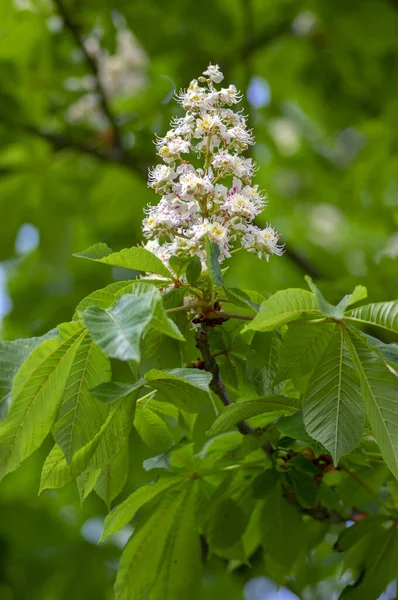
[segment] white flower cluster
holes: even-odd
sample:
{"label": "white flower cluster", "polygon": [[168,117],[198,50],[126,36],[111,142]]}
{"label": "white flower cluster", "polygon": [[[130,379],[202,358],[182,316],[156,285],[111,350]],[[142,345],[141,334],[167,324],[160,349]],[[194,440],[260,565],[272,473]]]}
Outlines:
{"label": "white flower cluster", "polygon": [[[136,93],[146,85],[146,69],[148,61],[147,56],[132,32],[126,29],[119,29],[116,35],[116,53],[112,55],[101,47],[99,38],[93,35],[86,39],[85,44],[88,53],[95,59],[98,66],[99,78],[108,98],[111,100]],[[67,117],[72,122],[87,122],[95,128],[100,128],[106,125],[106,121],[100,107],[100,99],[95,91],[96,87],[95,79],[91,76],[87,76],[80,78],[69,78],[66,82],[66,87],[72,90],[89,92],[81,96],[81,98],[69,107]]]}
{"label": "white flower cluster", "polygon": [[[219,261],[231,256],[231,250],[242,247],[267,260],[273,254],[281,255],[283,249],[278,243],[278,235],[271,226],[261,229],[252,223],[265,206],[265,195],[251,182],[256,168],[251,159],[243,157],[242,153],[254,142],[251,131],[247,129],[246,119],[241,112],[234,112],[231,107],[237,104],[241,98],[234,85],[219,89],[214,86],[223,80],[223,75],[217,65],[210,65],[199,80],[193,80],[187,89],[176,97],[186,112],[185,116],[174,120],[170,131],[157,141],[157,150],[164,163],[156,166],[149,174],[149,184],[161,197],[159,204],[147,207],[143,225],[144,234],[149,239],[145,247],[157,255],[167,264],[170,257],[174,255],[199,256],[205,266],[205,246],[207,238],[218,245],[220,252]],[[202,166],[198,168],[187,159],[190,153],[195,154]]]}

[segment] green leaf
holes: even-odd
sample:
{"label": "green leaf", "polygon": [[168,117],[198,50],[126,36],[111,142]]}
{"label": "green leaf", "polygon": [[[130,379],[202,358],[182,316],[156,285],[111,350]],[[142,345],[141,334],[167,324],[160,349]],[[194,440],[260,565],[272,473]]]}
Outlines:
{"label": "green leaf", "polygon": [[122,491],[126,483],[128,475],[129,460],[128,447],[128,443],[126,442],[125,447],[112,461],[101,469],[97,477],[94,489],[97,494],[105,503],[109,511],[112,502]]}
{"label": "green leaf", "polygon": [[78,348],[67,380],[60,410],[52,431],[54,439],[64,452],[68,464],[75,452],[90,441],[99,430],[107,415],[107,411],[104,405],[91,396],[90,389],[99,384],[110,379],[111,373],[109,360],[87,335]]}
{"label": "green leaf", "polygon": [[78,318],[80,314],[90,306],[97,306],[98,308],[105,309],[110,307],[115,303],[117,292],[122,291],[125,293],[130,293],[134,282],[130,281],[118,281],[110,284],[103,288],[96,290],[81,300],[75,309],[74,318]]}
{"label": "green leaf", "polygon": [[187,490],[183,495],[179,510],[175,518],[172,531],[167,544],[160,571],[154,587],[149,594],[149,600],[184,600],[188,598],[194,600],[198,598],[201,589],[202,567],[201,549],[196,516],[196,498],[197,492],[195,483],[188,483]]}
{"label": "green leaf", "polygon": [[114,253],[105,243],[98,243],[88,248],[81,253],[74,254],[74,256],[91,260],[114,266],[135,270],[158,274],[167,278],[173,279],[173,276],[160,259],[149,251],[142,247],[133,247],[128,249],[124,249],[119,252]]}
{"label": "green leaf", "polygon": [[81,505],[82,505],[84,501],[90,494],[94,489],[97,480],[101,472],[101,469],[85,469],[76,479],[77,486],[79,494]]}
{"label": "green leaf", "polygon": [[121,398],[125,397],[134,391],[140,389],[146,382],[144,378],[140,378],[137,382],[132,384],[115,382],[109,382],[101,384],[89,391],[96,398],[105,404],[110,404]]}
{"label": "green leaf", "polygon": [[114,507],[110,513],[106,516],[100,542],[103,541],[108,537],[122,528],[131,521],[139,510],[146,504],[161,495],[166,491],[182,482],[182,477],[176,476],[165,477],[150,485],[144,485],[138,488],[121,503]]}
{"label": "green leaf", "polygon": [[345,341],[342,328],[336,325],[337,329],[311,378],[304,403],[303,413],[305,426],[309,435],[321,443],[331,454],[336,465],[341,457],[349,453],[360,443],[365,423],[365,410],[360,391],[358,378]]}
{"label": "green leaf", "polygon": [[317,325],[304,322],[294,322],[290,324],[286,333],[283,337],[283,344],[280,353],[278,369],[276,377],[276,381],[282,381],[290,378],[294,379],[312,371],[316,366],[329,343],[334,330],[334,326],[326,323]]}
{"label": "green leaf", "polygon": [[232,288],[224,287],[224,292],[227,298],[234,304],[243,308],[249,308],[258,313],[260,306],[251,300],[247,293],[243,290],[236,288]]}
{"label": "green leaf", "polygon": [[319,455],[326,452],[325,448],[318,442],[311,437],[307,432],[304,425],[302,412],[300,411],[292,415],[280,418],[275,425],[278,431],[284,436],[301,442],[312,448],[317,455]]}
{"label": "green leaf", "polygon": [[321,315],[315,295],[304,290],[298,289],[288,289],[277,292],[264,302],[262,303],[259,313],[255,316],[254,320],[245,327],[243,331],[251,330],[262,331],[271,331],[277,327],[303,317],[309,318]]}
{"label": "green leaf", "polygon": [[172,255],[168,260],[168,262],[173,271],[179,279],[185,273],[187,266],[191,259],[187,256],[182,256]]}
{"label": "green leaf", "polygon": [[393,343],[389,344],[385,343],[380,340],[369,335],[361,333],[364,337],[367,343],[371,346],[378,350],[383,357],[385,361],[391,364],[397,368],[398,366],[398,344]]}
{"label": "green leaf", "polygon": [[131,294],[124,295],[112,308],[103,310],[96,307],[89,307],[83,314],[83,320],[94,341],[108,356],[122,360],[131,360],[139,362],[141,354],[140,345],[142,336],[145,329],[151,322],[155,327],[177,339],[183,339],[175,324],[166,317],[161,302],[160,292],[152,286],[147,292],[139,296]]}
{"label": "green leaf", "polygon": [[343,299],[339,302],[338,307],[345,311],[347,307],[352,305],[362,300],[367,298],[367,288],[361,285],[357,285],[354,289],[352,293],[343,297]]}
{"label": "green leaf", "polygon": [[344,600],[361,600],[365,598],[376,599],[381,596],[390,582],[396,578],[398,555],[398,532],[396,523],[389,523],[376,517],[368,517],[367,519],[356,524],[343,532],[338,541],[338,548],[347,552],[346,565],[350,569],[351,573],[356,571],[358,578],[354,584],[346,587],[340,597]]}
{"label": "green leaf", "polygon": [[195,517],[195,484],[189,481],[183,488],[170,490],[147,519],[141,522],[130,539],[122,555],[115,585],[115,600],[140,600],[146,596],[151,600],[182,600],[196,593],[199,587],[200,567],[200,548]]}
{"label": "green leaf", "polygon": [[315,295],[318,303],[319,308],[323,315],[339,320],[343,318],[344,311],[343,308],[334,306],[327,301],[322,294],[318,288],[314,283],[311,277],[305,275],[305,279],[308,285],[311,290]]}
{"label": "green leaf", "polygon": [[206,538],[212,548],[228,548],[237,542],[243,534],[247,523],[245,514],[241,507],[232,497],[225,497],[216,503],[211,513],[206,531]]}
{"label": "green leaf", "polygon": [[300,409],[300,402],[295,399],[283,396],[269,396],[267,397],[261,397],[250,400],[240,401],[225,407],[207,432],[209,436],[223,433],[229,430],[238,423],[251,417],[268,412],[278,412],[290,414],[296,412]]}
{"label": "green leaf", "polygon": [[0,341],[0,403],[8,396],[11,391],[13,379],[21,365],[28,357],[32,350],[44,341],[57,335],[56,329],[41,337],[22,339],[11,341]]}
{"label": "green leaf", "polygon": [[351,310],[345,314],[345,319],[350,321],[378,326],[398,334],[398,300],[371,304],[355,309]]}
{"label": "green leaf", "polygon": [[86,333],[81,323],[75,322],[60,326],[60,337],[47,340],[33,350],[26,361],[22,365],[14,379],[12,391],[12,401],[9,412],[6,418],[0,425],[0,478],[14,470],[40,446],[50,431],[60,405],[64,389],[75,354]]}
{"label": "green leaf", "polygon": [[136,397],[137,393],[133,393],[119,399],[113,404],[105,421],[96,435],[90,442],[77,451],[68,466],[63,452],[59,446],[55,445],[45,461],[42,472],[39,493],[45,489],[54,489],[62,487],[79,475],[87,468],[92,469],[99,469],[113,460],[122,450],[133,425],[134,420]]}
{"label": "green leaf", "polygon": [[195,369],[183,368],[163,371],[154,369],[145,374],[145,378],[150,385],[159,391],[161,395],[156,399],[160,400],[163,399],[180,409],[190,413],[200,412],[203,407],[210,401],[209,390],[209,384],[211,380],[211,376],[209,373]]}
{"label": "green leaf", "polygon": [[263,509],[261,521],[261,532],[262,544],[266,557],[270,556],[272,560],[281,565],[291,567],[298,559],[303,551],[303,541],[305,538],[305,526],[298,510],[287,502],[281,493],[280,484],[277,484],[266,496]]}
{"label": "green leaf", "polygon": [[202,271],[201,259],[197,256],[193,256],[190,260],[187,265],[186,270],[186,278],[188,282],[192,284],[196,283],[199,279]]}
{"label": "green leaf", "polygon": [[218,245],[214,243],[207,238],[206,241],[206,262],[210,278],[216,285],[223,286],[224,284],[223,282],[221,269],[219,261],[219,257],[220,251]]}
{"label": "green leaf", "polygon": [[296,497],[301,505],[305,508],[312,508],[317,500],[319,488],[314,478],[315,475],[320,475],[321,471],[310,461],[301,455],[297,455],[288,462],[289,469],[288,473],[291,477]]}
{"label": "green leaf", "polygon": [[[248,381],[255,390],[258,395],[269,395],[275,393],[275,384],[280,352],[283,346],[282,338],[278,330],[270,332],[255,332],[251,345],[253,353],[246,362],[246,376]],[[242,395],[247,393],[242,390]]]}
{"label": "green leaf", "polygon": [[158,453],[162,453],[168,450],[174,443],[173,438],[164,420],[158,415],[148,406],[144,406],[138,402],[136,410],[134,425],[141,439],[153,450]]}
{"label": "green leaf", "polygon": [[279,478],[278,472],[273,468],[268,468],[254,478],[252,484],[252,494],[254,498],[258,499],[262,499],[266,497],[275,487]]}
{"label": "green leaf", "polygon": [[361,389],[366,408],[367,415],[374,435],[380,448],[383,457],[394,476],[398,479],[398,377],[391,372],[378,354],[374,352],[355,332],[348,332],[346,339],[354,362],[360,377]]}

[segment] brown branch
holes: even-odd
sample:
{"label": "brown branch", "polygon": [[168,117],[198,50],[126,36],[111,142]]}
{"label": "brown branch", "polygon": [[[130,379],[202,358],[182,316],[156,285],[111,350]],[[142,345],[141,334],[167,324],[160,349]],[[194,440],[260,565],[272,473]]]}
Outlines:
{"label": "brown branch", "polygon": [[[233,403],[230,399],[220,374],[219,367],[213,355],[212,355],[208,339],[212,328],[211,325],[202,322],[196,333],[196,345],[203,357],[204,370],[212,374],[212,379],[210,383],[210,388],[220,399],[224,406],[230,405]],[[240,421],[236,426],[239,431],[242,435],[252,435],[256,434],[256,430],[249,425],[244,421]],[[266,443],[263,448],[268,457],[271,458],[273,451],[270,443]]]}
{"label": "brown branch", "polygon": [[108,151],[102,151],[90,145],[77,140],[61,133],[55,133],[46,131],[29,124],[20,123],[14,122],[0,115],[0,122],[9,127],[21,130],[27,133],[43,139],[50,143],[55,151],[61,151],[68,148],[90,155],[104,162],[111,162],[123,165],[134,171],[142,177],[147,173],[145,166],[112,149]]}
{"label": "brown branch", "polygon": [[106,91],[101,81],[99,70],[96,60],[89,53],[79,32],[78,26],[73,22],[64,5],[63,0],[53,0],[66,28],[68,29],[84,56],[87,64],[95,80],[96,91],[100,99],[100,103],[102,110],[108,121],[113,131],[115,147],[122,157],[126,155],[122,139],[122,135],[118,125],[109,105]]}

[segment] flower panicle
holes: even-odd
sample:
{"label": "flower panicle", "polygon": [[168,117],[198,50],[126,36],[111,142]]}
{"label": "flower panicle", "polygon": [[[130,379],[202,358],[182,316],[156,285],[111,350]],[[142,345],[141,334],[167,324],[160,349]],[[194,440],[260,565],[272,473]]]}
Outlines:
{"label": "flower panicle", "polygon": [[[232,109],[243,98],[234,85],[216,88],[225,79],[218,65],[209,65],[201,77],[192,81],[186,90],[182,90],[175,98],[185,111],[185,116],[171,119],[171,128],[164,137],[157,137],[156,144],[157,152],[163,162],[149,170],[148,184],[161,198],[158,204],[147,208],[143,222],[143,232],[147,239],[146,248],[156,254],[170,269],[169,258],[174,255],[185,256],[199,256],[205,269],[206,265],[205,247],[207,238],[219,246],[219,262],[231,256],[231,250],[241,247],[267,261],[272,254],[281,255],[284,247],[278,244],[279,234],[268,224],[263,230],[252,223],[266,206],[266,195],[252,183],[257,167],[253,160],[241,155],[255,142],[252,131],[247,127],[247,117],[239,110]],[[189,159],[193,152],[203,164],[196,168]]]}

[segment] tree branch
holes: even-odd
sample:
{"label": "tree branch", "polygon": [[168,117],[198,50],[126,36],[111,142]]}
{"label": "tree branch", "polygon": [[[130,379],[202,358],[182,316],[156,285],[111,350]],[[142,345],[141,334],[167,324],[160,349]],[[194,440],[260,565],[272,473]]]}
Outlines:
{"label": "tree branch", "polygon": [[77,45],[78,45],[84,56],[87,64],[95,80],[96,91],[100,99],[100,103],[102,110],[106,117],[112,129],[114,137],[114,145],[122,157],[126,155],[122,139],[122,135],[118,125],[109,105],[106,91],[101,81],[99,70],[96,60],[90,55],[79,33],[78,26],[73,22],[64,5],[63,0],[54,0],[54,2],[66,28],[69,30]]}
{"label": "tree branch", "polygon": [[121,164],[134,171],[142,177],[147,173],[145,166],[130,158],[113,149],[106,151],[102,151],[92,146],[79,141],[61,133],[54,133],[43,130],[29,124],[19,123],[13,122],[0,115],[0,123],[4,124],[8,127],[19,129],[27,133],[43,139],[50,143],[55,151],[60,151],[69,148],[92,156],[104,162],[112,162]]}
{"label": "tree branch", "polygon": [[[219,371],[219,367],[213,355],[212,355],[208,339],[212,328],[211,325],[202,322],[196,333],[196,345],[203,357],[204,363],[204,370],[212,374],[212,378],[210,385],[211,390],[219,397],[224,406],[227,406],[233,403],[229,397]],[[240,421],[236,426],[239,431],[242,435],[253,435],[257,431],[244,421]],[[266,443],[263,448],[268,457],[271,458],[273,451],[270,443]]]}

